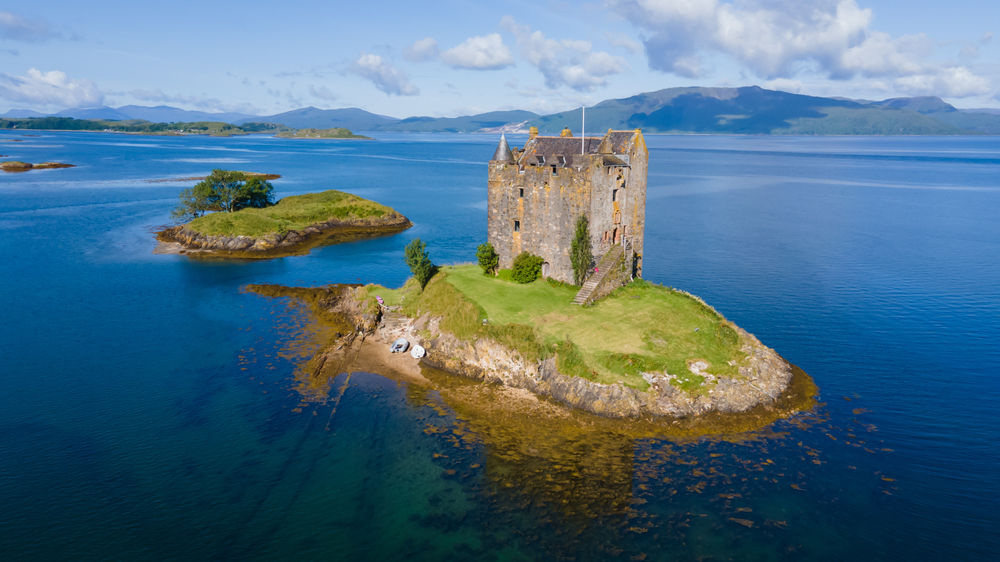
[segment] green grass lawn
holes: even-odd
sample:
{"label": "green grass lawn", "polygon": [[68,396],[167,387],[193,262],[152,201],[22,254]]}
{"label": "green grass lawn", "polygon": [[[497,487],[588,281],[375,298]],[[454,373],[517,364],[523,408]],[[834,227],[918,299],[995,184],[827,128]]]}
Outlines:
{"label": "green grass lawn", "polygon": [[[647,386],[640,373],[666,371],[678,377],[677,386],[694,393],[707,392],[704,378],[690,372],[687,366],[696,360],[709,363],[708,373],[738,377],[738,365],[746,356],[740,351],[741,339],[728,321],[701,301],[685,293],[639,280],[588,307],[571,304],[577,288],[566,286],[554,286],[543,280],[523,285],[484,275],[477,265],[443,267],[422,294],[411,284],[393,292],[379,288],[384,300],[403,303],[408,314],[427,312],[444,316],[451,324],[451,329],[443,323],[441,327],[464,339],[487,335],[527,350],[532,357],[556,355],[559,372],[609,384],[619,382],[644,390]],[[488,328],[481,327],[482,317],[490,319]]]}
{"label": "green grass lawn", "polygon": [[286,197],[280,200],[273,206],[261,209],[249,208],[232,213],[216,212],[194,219],[186,226],[190,229],[207,235],[244,236],[256,237],[272,233],[284,233],[290,230],[300,230],[310,225],[325,222],[332,219],[353,219],[376,218],[395,213],[393,209],[348,193],[334,190],[329,190],[324,192]]}

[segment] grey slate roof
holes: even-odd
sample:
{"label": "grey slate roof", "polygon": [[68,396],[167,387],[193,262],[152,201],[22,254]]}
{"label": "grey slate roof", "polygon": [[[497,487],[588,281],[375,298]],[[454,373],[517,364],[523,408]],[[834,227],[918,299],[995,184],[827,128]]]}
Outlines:
{"label": "grey slate roof", "polygon": [[510,148],[502,133],[499,144],[492,158],[493,161],[508,162],[512,163],[515,161]]}

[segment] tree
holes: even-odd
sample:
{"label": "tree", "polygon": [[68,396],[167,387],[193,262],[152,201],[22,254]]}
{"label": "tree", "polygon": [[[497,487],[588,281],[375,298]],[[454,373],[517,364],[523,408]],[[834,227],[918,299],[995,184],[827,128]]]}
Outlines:
{"label": "tree", "polygon": [[256,177],[251,177],[246,182],[235,199],[234,203],[237,211],[243,208],[263,208],[274,205],[274,188],[269,182]]}
{"label": "tree", "polygon": [[477,253],[478,263],[486,275],[494,274],[499,266],[499,257],[494,247],[490,242],[487,242],[478,246]]}
{"label": "tree", "polygon": [[180,205],[172,211],[172,216],[179,220],[188,220],[202,216],[207,212],[233,212],[245,208],[263,208],[274,204],[274,187],[268,182],[252,176],[249,181],[242,172],[215,169],[209,176],[191,188],[183,190],[180,194]]}
{"label": "tree", "polygon": [[529,252],[523,252],[515,257],[512,264],[512,279],[517,282],[523,284],[533,282],[541,276],[541,269],[544,259]]}
{"label": "tree", "polygon": [[435,268],[426,249],[426,244],[418,238],[411,241],[406,247],[404,251],[405,262],[410,269],[422,290],[435,272]]}
{"label": "tree", "polygon": [[593,260],[589,229],[589,221],[586,215],[581,215],[578,219],[575,232],[574,237],[571,243],[570,254],[570,258],[574,273],[574,281],[576,285],[582,285],[591,267]]}

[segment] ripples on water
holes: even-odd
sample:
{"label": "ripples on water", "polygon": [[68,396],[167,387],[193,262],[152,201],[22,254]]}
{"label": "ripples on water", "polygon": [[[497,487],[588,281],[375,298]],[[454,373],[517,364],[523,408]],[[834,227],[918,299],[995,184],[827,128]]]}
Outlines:
{"label": "ripples on water", "polygon": [[[823,405],[753,436],[685,441],[643,438],[580,429],[557,418],[497,418],[496,410],[478,410],[456,398],[479,387],[455,378],[436,391],[364,373],[340,375],[318,399],[295,373],[328,336],[299,303],[239,292],[241,285],[264,282],[304,286],[336,282],[402,283],[401,249],[413,236],[425,239],[436,262],[468,261],[485,235],[485,169],[463,164],[488,159],[496,139],[463,135],[392,135],[372,144],[265,139],[171,139],[62,133],[3,146],[4,154],[83,164],[79,168],[0,176],[1,273],[6,294],[0,337],[3,367],[0,401],[0,549],[8,559],[507,559],[651,560],[740,559],[987,559],[997,550],[996,415],[1000,305],[999,147],[995,139],[652,137],[645,269],[648,278],[695,293],[814,376],[822,392]],[[212,163],[196,161],[208,150],[239,151],[249,171],[282,173],[281,195],[337,187],[392,205],[415,221],[416,227],[398,236],[317,249],[312,255],[264,262],[202,262],[151,254],[150,229],[163,223],[181,183],[147,184],[146,179],[203,175]]]}

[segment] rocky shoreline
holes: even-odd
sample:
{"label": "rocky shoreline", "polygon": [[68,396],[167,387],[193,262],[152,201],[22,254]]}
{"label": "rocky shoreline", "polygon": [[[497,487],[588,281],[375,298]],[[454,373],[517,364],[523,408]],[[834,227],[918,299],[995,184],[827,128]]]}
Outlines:
{"label": "rocky shoreline", "polygon": [[400,213],[392,212],[382,217],[361,219],[335,219],[311,225],[301,230],[289,230],[283,233],[271,233],[260,237],[242,236],[207,235],[190,229],[185,225],[170,227],[156,233],[157,240],[161,243],[153,252],[160,254],[180,254],[261,259],[304,253],[314,246],[327,242],[339,242],[396,233],[411,227],[413,223]]}
{"label": "rocky shoreline", "polygon": [[[347,365],[356,366],[360,363],[374,367],[384,366],[412,378],[421,377],[418,362],[407,355],[404,360],[369,357],[373,352],[381,357],[392,341],[402,336],[428,350],[420,364],[475,380],[528,391],[605,418],[699,418],[711,414],[744,414],[752,412],[776,419],[811,407],[816,388],[809,377],[745,331],[739,330],[746,343],[743,349],[749,357],[736,378],[718,377],[701,371],[701,364],[690,365],[691,371],[706,378],[713,388],[702,394],[689,394],[670,384],[673,374],[653,373],[644,376],[651,386],[645,391],[618,384],[602,384],[560,374],[552,357],[539,362],[526,361],[516,352],[491,340],[463,341],[439,330],[440,319],[425,315],[419,318],[410,318],[396,311],[367,312],[357,297],[358,289],[342,285],[322,306],[325,311],[342,316],[347,327],[337,343],[321,354],[328,375],[337,375]],[[438,334],[429,339],[420,334]]]}

